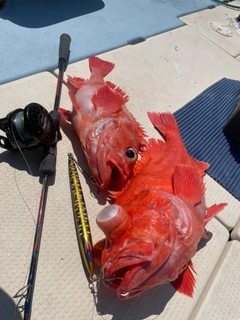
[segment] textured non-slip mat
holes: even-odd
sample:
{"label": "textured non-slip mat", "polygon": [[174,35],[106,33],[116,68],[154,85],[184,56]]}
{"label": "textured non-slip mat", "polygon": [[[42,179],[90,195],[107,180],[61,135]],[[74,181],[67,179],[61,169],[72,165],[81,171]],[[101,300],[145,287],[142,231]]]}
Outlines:
{"label": "textured non-slip mat", "polygon": [[210,166],[207,170],[208,174],[217,181],[228,191],[240,201],[240,147],[235,141],[230,138],[225,136],[222,129],[232,111],[236,102],[240,95],[240,81],[233,80],[224,78],[211,86],[183,107],[175,112],[175,116],[177,120],[181,133],[182,138],[190,154],[199,160],[208,162]]}

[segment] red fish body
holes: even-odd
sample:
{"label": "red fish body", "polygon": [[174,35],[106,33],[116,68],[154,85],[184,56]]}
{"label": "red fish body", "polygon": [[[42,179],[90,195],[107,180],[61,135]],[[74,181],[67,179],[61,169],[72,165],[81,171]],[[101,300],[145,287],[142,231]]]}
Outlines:
{"label": "red fish body", "polygon": [[127,299],[138,295],[155,286],[170,282],[180,292],[192,297],[195,282],[191,259],[197,251],[197,246],[201,238],[206,236],[205,224],[227,204],[214,205],[207,210],[205,204],[204,195],[205,189],[202,176],[208,164],[196,160],[190,157],[181,139],[177,125],[173,115],[169,113],[160,114],[154,113],[148,113],[149,117],[154,126],[165,136],[165,142],[150,139],[142,158],[134,169],[134,177],[130,180],[122,191],[114,194],[116,199],[114,204],[103,209],[97,217],[97,224],[106,235],[106,239],[95,244],[95,254],[101,253],[101,268],[104,279],[113,279],[104,282],[105,286],[116,291],[119,299]]}
{"label": "red fish body", "polygon": [[68,77],[68,83],[72,89],[69,93],[73,106],[72,112],[60,108],[59,111],[63,119],[71,121],[78,135],[92,174],[93,179],[102,190],[107,187],[112,190],[119,190],[125,183],[132,173],[133,167],[138,158],[138,154],[141,148],[145,143],[144,136],[144,132],[128,110],[125,105],[128,100],[126,94],[112,83],[104,81],[104,77],[114,68],[114,64],[100,59],[92,56],[89,60],[89,65],[91,72],[90,80],[85,80],[81,78],[74,78]]}

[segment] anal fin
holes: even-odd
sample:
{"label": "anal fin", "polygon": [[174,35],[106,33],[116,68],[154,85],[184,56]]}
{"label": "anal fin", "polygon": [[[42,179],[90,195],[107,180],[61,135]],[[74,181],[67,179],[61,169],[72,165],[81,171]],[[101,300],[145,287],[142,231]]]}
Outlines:
{"label": "anal fin", "polygon": [[215,204],[208,208],[207,212],[204,218],[204,223],[205,225],[215,216],[226,206],[227,206],[227,203],[221,203],[219,204]]}
{"label": "anal fin", "polygon": [[62,119],[63,119],[70,122],[72,121],[72,115],[71,111],[61,108],[58,108],[58,112],[60,113]]}

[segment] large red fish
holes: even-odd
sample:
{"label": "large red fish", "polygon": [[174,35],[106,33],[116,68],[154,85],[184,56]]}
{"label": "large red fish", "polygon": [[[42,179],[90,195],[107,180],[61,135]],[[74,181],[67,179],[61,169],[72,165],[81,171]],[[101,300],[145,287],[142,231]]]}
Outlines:
{"label": "large red fish", "polygon": [[180,292],[192,297],[195,283],[191,258],[195,255],[199,241],[203,237],[207,237],[205,226],[207,222],[225,207],[225,203],[214,205],[207,209],[204,198],[205,189],[203,179],[204,170],[208,167],[208,163],[200,162],[190,157],[181,139],[177,124],[173,115],[169,113],[149,113],[148,115],[152,123],[164,135],[165,141],[150,139],[142,158],[134,168],[134,177],[130,180],[122,191],[114,194],[116,200],[114,204],[104,208],[97,217],[97,223],[107,237],[95,245],[95,251],[96,261],[100,256],[101,271],[103,275],[105,286],[116,291],[119,299],[127,299],[139,295],[143,292],[155,286],[170,282]]}
{"label": "large red fish", "polygon": [[60,108],[59,111],[64,119],[72,123],[78,135],[92,174],[92,178],[101,189],[108,188],[112,190],[120,190],[132,173],[133,167],[138,158],[138,154],[141,148],[145,143],[143,130],[128,110],[125,105],[128,100],[127,96],[122,90],[111,83],[104,81],[104,77],[114,68],[114,64],[100,59],[92,56],[89,60],[89,65],[91,72],[90,80],[85,80],[81,78],[76,78],[68,77],[68,84],[72,89],[69,93],[73,106],[72,112]]}

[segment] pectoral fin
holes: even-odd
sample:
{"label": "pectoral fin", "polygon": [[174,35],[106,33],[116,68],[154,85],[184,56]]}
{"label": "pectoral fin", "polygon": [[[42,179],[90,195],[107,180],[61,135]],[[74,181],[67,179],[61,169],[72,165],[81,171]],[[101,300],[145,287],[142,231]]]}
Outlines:
{"label": "pectoral fin", "polygon": [[193,273],[193,272],[196,273],[193,267],[192,261],[190,260],[186,269],[179,275],[177,279],[169,283],[179,292],[190,297],[194,296],[193,295],[195,284],[195,279]]}
{"label": "pectoral fin", "polygon": [[194,167],[188,165],[184,165],[180,164],[175,167],[174,172],[174,193],[179,197],[188,201],[194,205],[203,199],[205,190],[205,188],[202,177],[199,174]]}
{"label": "pectoral fin", "polygon": [[119,94],[112,91],[108,86],[104,86],[98,90],[96,94],[94,94],[92,98],[92,102],[95,108],[104,108],[108,110],[113,113],[118,112],[124,105],[124,98]]}

